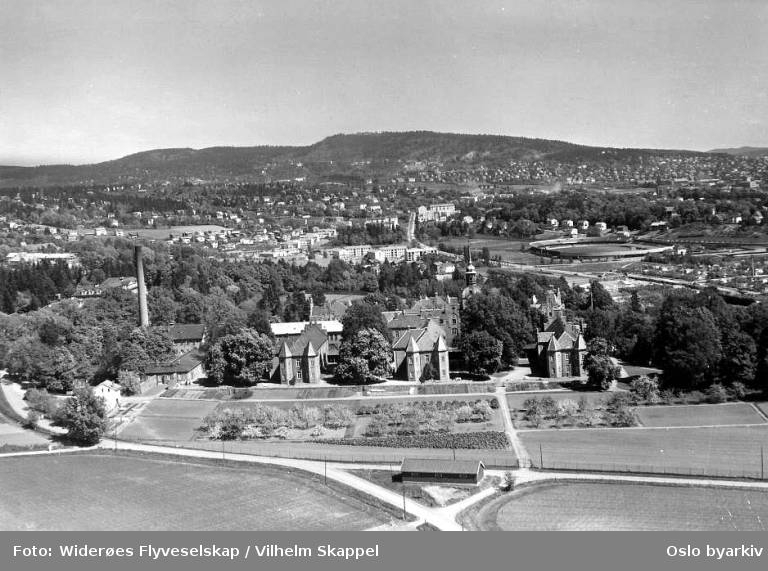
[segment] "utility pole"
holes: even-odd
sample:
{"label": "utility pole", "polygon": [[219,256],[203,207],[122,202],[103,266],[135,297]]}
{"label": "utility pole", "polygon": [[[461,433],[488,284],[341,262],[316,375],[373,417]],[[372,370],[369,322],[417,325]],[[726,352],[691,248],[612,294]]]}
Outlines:
{"label": "utility pole", "polygon": [[405,522],[406,518],[406,502],[405,489],[405,485],[402,486],[403,507],[403,519]]}
{"label": "utility pole", "polygon": [[324,483],[327,487],[327,457],[324,457]]}
{"label": "utility pole", "polygon": [[764,448],[761,444],[761,480],[764,479]]}
{"label": "utility pole", "polygon": [[542,469],[544,468],[543,463],[543,456],[542,445],[541,442],[539,446],[540,450],[540,468]]}

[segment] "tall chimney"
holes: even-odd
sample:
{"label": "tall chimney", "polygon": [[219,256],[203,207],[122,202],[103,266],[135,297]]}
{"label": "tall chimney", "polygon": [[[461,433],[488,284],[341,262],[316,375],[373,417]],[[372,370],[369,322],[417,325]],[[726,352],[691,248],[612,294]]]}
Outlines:
{"label": "tall chimney", "polygon": [[142,245],[135,245],[135,258],[136,274],[138,285],[139,311],[139,326],[145,328],[149,326],[148,308],[147,301],[147,291],[144,276],[142,254]]}

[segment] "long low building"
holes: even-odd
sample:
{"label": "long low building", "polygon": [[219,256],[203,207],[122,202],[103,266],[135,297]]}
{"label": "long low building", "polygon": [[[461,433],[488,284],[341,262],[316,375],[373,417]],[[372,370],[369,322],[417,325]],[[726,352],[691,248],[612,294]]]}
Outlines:
{"label": "long low building", "polygon": [[485,476],[485,467],[482,461],[476,460],[455,460],[433,459],[405,458],[402,463],[400,473],[397,477],[401,482],[427,482],[472,485],[477,485]]}

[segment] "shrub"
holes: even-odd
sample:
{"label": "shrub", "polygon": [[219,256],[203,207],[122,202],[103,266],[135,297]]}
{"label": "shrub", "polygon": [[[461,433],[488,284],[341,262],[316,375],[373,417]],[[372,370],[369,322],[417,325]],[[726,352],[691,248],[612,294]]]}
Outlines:
{"label": "shrub", "polygon": [[673,391],[668,389],[666,389],[660,392],[660,402],[666,405],[670,405],[674,404],[676,399],[675,395]]}
{"label": "shrub", "polygon": [[281,426],[275,430],[273,435],[278,438],[282,439],[286,439],[288,437],[289,433],[289,429],[285,426]]}
{"label": "shrub", "polygon": [[532,416],[537,416],[541,417],[542,410],[541,408],[541,404],[537,398],[532,397],[525,400],[523,404],[524,416],[527,420],[530,420]]}
{"label": "shrub", "polygon": [[725,388],[722,384],[718,383],[714,383],[707,389],[706,394],[706,400],[711,403],[720,403],[728,401],[728,394]]}
{"label": "shrub", "polygon": [[612,417],[612,423],[614,426],[625,427],[635,426],[637,422],[635,413],[633,409],[623,407],[618,409]]}
{"label": "shrub", "polygon": [[474,415],[478,416],[481,421],[489,421],[492,417],[492,408],[490,404],[487,400],[479,400],[473,407],[473,411]]}
{"label": "shrub", "polygon": [[743,382],[736,381],[731,385],[730,390],[734,398],[741,400],[747,395],[747,389]]}
{"label": "shrub", "polygon": [[466,404],[459,407],[456,411],[456,422],[469,422],[472,420],[473,412],[472,408]]}
{"label": "shrub", "polygon": [[494,398],[490,400],[490,407],[495,410],[499,408],[499,402],[497,398]]}
{"label": "shrub", "polygon": [[623,408],[634,406],[637,404],[637,398],[635,394],[624,392],[615,392],[610,395],[606,401],[606,408],[609,412],[616,413]]}
{"label": "shrub", "polygon": [[30,410],[27,415],[27,418],[24,420],[23,425],[25,428],[34,429],[37,427],[40,417],[40,413],[35,410]]}
{"label": "shrub", "polygon": [[352,424],[354,419],[351,410],[347,407],[341,405],[334,404],[325,406],[323,412],[324,416],[323,425],[327,428],[334,429],[347,427]]}
{"label": "shrub", "polygon": [[572,419],[576,415],[578,411],[578,407],[577,403],[570,399],[566,399],[559,402],[557,406],[557,411],[556,415],[557,419],[561,420],[565,420]]}
{"label": "shrub", "polygon": [[585,395],[581,395],[578,401],[577,406],[577,412],[583,415],[593,410],[593,406],[589,400]]}
{"label": "shrub", "polygon": [[557,403],[551,396],[546,396],[541,399],[540,404],[540,412],[544,418],[550,418],[556,416],[557,412]]}
{"label": "shrub", "polygon": [[504,432],[490,431],[482,432],[452,433],[430,433],[413,436],[392,436],[372,438],[359,438],[324,440],[323,444],[339,444],[357,446],[369,446],[403,448],[491,449],[507,449],[508,441]]}
{"label": "shrub", "polygon": [[322,426],[315,426],[310,433],[311,438],[319,438],[323,436],[325,432]]}
{"label": "shrub", "polygon": [[632,381],[630,391],[640,399],[650,404],[655,404],[659,402],[660,398],[660,394],[658,381],[645,376],[642,376]]}

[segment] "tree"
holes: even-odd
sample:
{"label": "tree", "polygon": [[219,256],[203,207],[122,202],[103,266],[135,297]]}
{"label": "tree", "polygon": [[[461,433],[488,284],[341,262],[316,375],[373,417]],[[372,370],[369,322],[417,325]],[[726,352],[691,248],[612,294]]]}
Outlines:
{"label": "tree", "polygon": [[501,365],[501,360],[503,349],[503,343],[485,331],[473,331],[461,337],[458,344],[459,348],[464,354],[464,360],[471,372],[484,373],[493,373],[497,371]]}
{"label": "tree", "polygon": [[463,332],[484,331],[502,342],[503,346],[502,357],[502,365],[507,366],[514,366],[525,345],[533,340],[534,333],[529,311],[522,308],[511,298],[501,294],[479,294],[468,297],[461,313],[462,326]]}
{"label": "tree", "polygon": [[608,390],[617,378],[620,371],[620,368],[614,364],[608,353],[608,345],[606,340],[601,338],[596,338],[589,342],[588,351],[584,359],[584,367],[588,376],[588,384],[598,390]]}
{"label": "tree", "polygon": [[139,376],[136,372],[122,370],[118,372],[117,382],[121,387],[122,393],[125,395],[136,395],[141,393],[141,381]]}
{"label": "tree", "polygon": [[73,396],[68,399],[58,415],[58,423],[68,429],[68,438],[78,443],[89,446],[97,444],[106,430],[108,425],[106,407],[103,399],[95,395],[90,387],[85,386],[75,389]]}
{"label": "tree", "polygon": [[590,307],[599,310],[604,310],[612,307],[615,305],[612,297],[597,279],[590,282]]}
{"label": "tree", "polygon": [[357,331],[356,336],[343,340],[339,354],[339,363],[336,370],[336,378],[339,382],[348,383],[369,383],[376,377],[387,376],[391,371],[391,347],[389,342],[377,329],[368,328]]}
{"label": "tree", "polygon": [[364,329],[376,329],[386,340],[390,340],[390,334],[380,308],[375,305],[363,302],[355,302],[345,313],[342,319],[343,331],[342,335],[344,340],[355,338],[358,332]]}
{"label": "tree", "polygon": [[664,382],[670,385],[688,389],[695,389],[712,381],[722,356],[720,333],[711,312],[705,308],[684,306],[679,299],[669,296],[663,305],[657,323],[655,339],[655,346],[657,350],[656,361],[664,371]]}
{"label": "tree", "polygon": [[226,335],[211,346],[205,358],[204,366],[210,379],[219,384],[253,384],[261,380],[270,369],[274,353],[273,344],[269,337],[246,328],[241,333]]}
{"label": "tree", "polygon": [[256,308],[248,314],[246,325],[249,328],[259,333],[272,337],[271,325],[268,313],[260,309]]}

